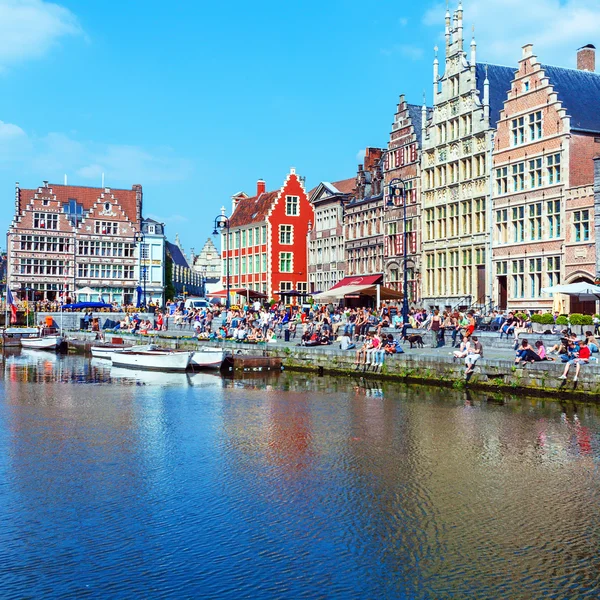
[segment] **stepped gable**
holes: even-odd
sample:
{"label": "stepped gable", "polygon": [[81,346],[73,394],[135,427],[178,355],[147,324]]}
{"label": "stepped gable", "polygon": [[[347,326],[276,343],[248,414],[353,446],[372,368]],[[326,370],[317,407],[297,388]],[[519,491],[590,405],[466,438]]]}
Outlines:
{"label": "stepped gable", "polygon": [[[43,196],[47,195],[56,197],[56,201],[65,204],[71,199],[75,200],[83,206],[83,209],[86,213],[91,210],[95,203],[99,201],[105,192],[103,188],[62,185],[63,184],[48,184],[48,187],[44,187],[35,189],[19,189],[19,213],[23,210],[36,194]],[[105,188],[109,190],[108,195],[114,196],[127,216],[132,222],[136,222],[136,201],[137,189],[123,189]]]}
{"label": "stepped gable", "polygon": [[259,223],[265,221],[269,210],[272,204],[279,194],[279,190],[274,192],[266,192],[257,196],[241,199],[237,205],[230,219],[230,227],[237,227],[247,225],[253,223]]}
{"label": "stepped gable", "polygon": [[549,80],[567,113],[571,118],[571,129],[587,132],[600,132],[600,74],[593,72],[546,65],[541,64],[541,68]]}
{"label": "stepped gable", "polygon": [[483,103],[484,92],[483,88],[486,77],[486,68],[489,85],[489,93],[490,125],[496,129],[500,117],[500,112],[503,110],[505,101],[511,88],[517,69],[516,67],[509,67],[490,64],[476,63],[476,83],[479,94],[479,101]]}

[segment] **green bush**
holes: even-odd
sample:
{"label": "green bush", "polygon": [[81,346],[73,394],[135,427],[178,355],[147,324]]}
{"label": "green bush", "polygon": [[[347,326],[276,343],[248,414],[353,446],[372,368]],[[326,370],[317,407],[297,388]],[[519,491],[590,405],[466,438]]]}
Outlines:
{"label": "green bush", "polygon": [[531,319],[532,323],[542,324],[542,317],[544,316],[537,313],[536,313],[532,315]]}
{"label": "green bush", "polygon": [[527,319],[527,315],[526,314],[522,312],[519,312],[515,314],[515,317],[520,320],[525,320]]}
{"label": "green bush", "polygon": [[556,322],[557,325],[563,326],[567,326],[569,323],[569,321],[567,317],[563,315],[557,317]]}
{"label": "green bush", "polygon": [[578,326],[582,325],[583,314],[579,313],[573,313],[569,315],[569,323],[573,326]]}
{"label": "green bush", "polygon": [[588,326],[593,325],[593,317],[590,315],[583,315],[581,321],[581,325]]}
{"label": "green bush", "polygon": [[546,313],[541,315],[541,324],[548,325],[554,324],[554,320],[553,315],[549,313]]}

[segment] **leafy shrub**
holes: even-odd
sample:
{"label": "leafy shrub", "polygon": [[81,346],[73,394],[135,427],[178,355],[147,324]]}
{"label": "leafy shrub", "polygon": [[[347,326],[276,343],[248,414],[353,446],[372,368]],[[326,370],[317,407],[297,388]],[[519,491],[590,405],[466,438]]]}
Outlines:
{"label": "leafy shrub", "polygon": [[549,313],[546,313],[541,315],[541,323],[545,325],[549,325],[554,324],[554,320],[553,315]]}
{"label": "leafy shrub", "polygon": [[516,315],[514,316],[520,320],[525,320],[527,319],[527,315],[526,314],[522,312],[519,312],[515,314]]}
{"label": "leafy shrub", "polygon": [[556,322],[557,325],[564,326],[568,325],[569,321],[567,317],[563,315],[559,315],[561,316],[557,317]]}
{"label": "leafy shrub", "polygon": [[541,315],[537,313],[536,313],[532,315],[531,319],[532,323],[534,323],[541,324],[543,315]]}
{"label": "leafy shrub", "polygon": [[581,321],[581,325],[587,326],[592,325],[593,325],[593,317],[590,315],[583,315]]}
{"label": "leafy shrub", "polygon": [[578,326],[582,325],[583,314],[579,313],[573,313],[569,315],[569,323],[573,326]]}

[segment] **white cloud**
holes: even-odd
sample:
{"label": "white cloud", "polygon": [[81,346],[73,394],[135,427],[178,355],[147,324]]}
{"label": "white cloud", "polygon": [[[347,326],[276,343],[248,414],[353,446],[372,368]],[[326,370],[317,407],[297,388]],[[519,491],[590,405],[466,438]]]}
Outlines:
{"label": "white cloud", "polygon": [[[475,25],[475,35],[478,45],[478,56],[485,61],[515,66],[521,55],[521,47],[527,43],[534,43],[534,52],[543,63],[572,67],[576,64],[576,49],[588,43],[598,42],[600,18],[600,2],[596,0],[529,0],[525,3],[520,0],[474,0],[464,5],[464,30],[467,41],[471,36],[471,26]],[[426,25],[435,26],[443,31],[444,25],[445,4],[439,4],[425,12],[423,21]]]}
{"label": "white cloud", "polygon": [[42,137],[30,136],[17,125],[0,122],[0,169],[33,177],[36,180],[47,180],[61,181],[64,174],[77,177],[85,183],[99,184],[104,172],[106,185],[130,185],[134,183],[163,182],[181,181],[187,178],[194,170],[191,161],[178,157],[171,148],[146,149],[139,146],[111,144],[80,141],[64,133],[52,132]]}
{"label": "white cloud", "polygon": [[68,9],[60,5],[42,0],[0,0],[0,68],[28,59],[41,57],[63,37],[83,35],[83,31],[76,16]]}

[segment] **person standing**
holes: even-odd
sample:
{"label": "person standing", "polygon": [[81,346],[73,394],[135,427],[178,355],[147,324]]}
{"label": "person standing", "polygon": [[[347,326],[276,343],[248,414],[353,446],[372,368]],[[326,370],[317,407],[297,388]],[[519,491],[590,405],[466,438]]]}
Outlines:
{"label": "person standing", "polygon": [[442,319],[439,315],[439,310],[436,308],[428,326],[428,330],[432,332],[432,347],[436,349],[439,345],[439,336],[441,328],[442,323]]}

